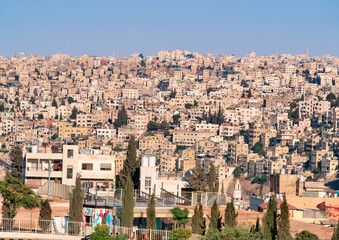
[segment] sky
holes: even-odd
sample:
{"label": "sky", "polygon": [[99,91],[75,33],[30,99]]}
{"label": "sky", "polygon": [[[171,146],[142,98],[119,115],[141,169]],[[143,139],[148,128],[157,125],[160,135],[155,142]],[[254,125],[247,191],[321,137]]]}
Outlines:
{"label": "sky", "polygon": [[154,55],[157,51],[177,49],[195,51],[202,53],[211,53],[216,55],[232,53],[240,57],[249,52],[255,51],[258,55],[266,55],[280,53],[289,53],[296,54],[305,53],[308,46],[311,57],[327,54],[339,57],[339,0],[221,0],[120,0],[80,0],[0,0],[0,55],[7,57],[18,55],[21,51],[27,55],[34,54],[46,56],[57,53],[67,53],[73,56],[88,54],[99,56],[112,56],[113,49],[116,57],[128,56],[133,53],[142,53],[146,56]]}

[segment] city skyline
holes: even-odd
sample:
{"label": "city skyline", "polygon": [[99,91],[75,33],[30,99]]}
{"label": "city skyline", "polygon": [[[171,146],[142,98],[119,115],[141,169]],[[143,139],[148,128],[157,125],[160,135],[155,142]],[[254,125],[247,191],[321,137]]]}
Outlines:
{"label": "city skyline", "polygon": [[339,34],[334,30],[339,22],[339,18],[336,13],[339,5],[336,1],[328,1],[326,5],[316,1],[288,1],[280,2],[260,1],[224,2],[214,1],[207,4],[202,1],[194,2],[186,1],[182,3],[178,1],[164,2],[157,2],[153,1],[124,3],[104,1],[97,3],[89,1],[75,2],[58,1],[57,3],[40,1],[30,2],[21,1],[14,3],[10,1],[5,1],[0,4],[0,19],[2,23],[2,31],[8,35],[0,40],[0,55],[11,57],[23,51],[26,55],[35,54],[45,56],[57,53],[67,53],[73,56],[88,54],[99,56],[111,56],[114,49],[116,57],[128,56],[135,52],[140,52],[147,56],[162,50],[172,50],[179,49],[199,52],[203,54],[210,53],[215,55],[232,53],[239,57],[253,51],[260,55],[269,55],[281,53],[287,53],[296,54],[305,53],[308,46],[310,56],[319,56],[328,54],[339,57],[339,48],[336,44]]}

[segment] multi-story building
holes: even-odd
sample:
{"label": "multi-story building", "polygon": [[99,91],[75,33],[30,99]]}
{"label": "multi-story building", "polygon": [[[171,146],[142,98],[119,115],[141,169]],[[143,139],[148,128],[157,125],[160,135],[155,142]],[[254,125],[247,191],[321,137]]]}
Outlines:
{"label": "multi-story building", "polygon": [[36,146],[33,146],[31,152],[27,152],[24,158],[24,176],[26,184],[31,187],[38,187],[48,182],[49,170],[52,181],[58,181],[63,184],[68,185],[75,185],[76,176],[79,174],[82,182],[88,182],[92,187],[99,183],[101,184],[113,180],[116,175],[116,168],[115,157],[106,150],[101,151],[96,149],[80,150],[78,145],[65,145],[53,152],[38,152]]}

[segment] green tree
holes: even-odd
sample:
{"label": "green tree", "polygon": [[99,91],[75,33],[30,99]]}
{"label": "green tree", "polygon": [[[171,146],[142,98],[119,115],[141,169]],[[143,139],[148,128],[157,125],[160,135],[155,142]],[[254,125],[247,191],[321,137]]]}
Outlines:
{"label": "green tree", "polygon": [[194,215],[192,217],[192,233],[200,235],[203,235],[205,230],[205,220],[203,214],[203,208],[201,203],[199,201],[198,203],[195,207],[194,211]]}
{"label": "green tree", "polygon": [[172,116],[173,122],[176,126],[177,125],[179,124],[180,114],[176,114]]}
{"label": "green tree", "polygon": [[168,130],[169,129],[169,125],[164,119],[160,124],[160,126],[159,126],[161,130]]}
{"label": "green tree", "polygon": [[38,116],[39,121],[40,120],[44,119],[44,117],[42,113],[41,112]]}
{"label": "green tree", "polygon": [[122,209],[121,222],[122,226],[125,227],[131,228],[133,227],[134,213],[134,204],[135,206],[134,197],[134,190],[133,183],[130,177],[127,180],[125,187],[125,189],[123,195]]}
{"label": "green tree", "polygon": [[213,192],[218,193],[219,193],[219,181],[216,181],[215,186],[213,190]]}
{"label": "green tree", "polygon": [[256,144],[255,142],[254,149],[254,153],[257,153],[262,154],[263,152],[263,144],[261,142],[257,142]]}
{"label": "green tree", "polygon": [[71,113],[70,118],[71,119],[75,120],[77,118],[78,110],[75,106],[74,106]]}
{"label": "green tree", "polygon": [[308,231],[305,230],[301,232],[296,234],[296,236],[295,240],[317,240],[319,239],[318,236]]}
{"label": "green tree", "polygon": [[261,230],[259,217],[257,217],[257,219],[256,224],[252,226],[250,232],[252,233],[256,233],[254,232],[262,234]]}
{"label": "green tree", "polygon": [[73,98],[72,97],[68,97],[67,100],[69,104],[73,104],[71,103],[75,102]]}
{"label": "green tree", "polygon": [[41,206],[39,216],[39,225],[43,232],[45,232],[49,229],[50,223],[49,221],[53,218],[51,218],[52,214],[52,210],[49,202],[47,198],[46,200],[41,200]]}
{"label": "green tree", "polygon": [[203,191],[205,190],[205,186],[204,182],[205,176],[204,171],[200,162],[201,161],[197,161],[196,164],[195,168],[193,170],[191,175],[189,179],[189,183],[195,191]]}
{"label": "green tree", "polygon": [[228,202],[226,206],[224,220],[225,218],[225,226],[233,227],[237,226],[237,219],[238,213],[236,213],[234,204],[232,198],[231,202]]}
{"label": "green tree", "polygon": [[58,134],[56,133],[54,134],[53,134],[51,138],[54,140],[58,138]]}
{"label": "green tree", "polygon": [[218,204],[217,203],[215,199],[214,202],[211,208],[211,216],[209,217],[210,221],[209,225],[209,229],[216,230],[220,231],[221,229],[221,218]]}
{"label": "green tree", "polygon": [[11,150],[10,154],[10,158],[12,170],[11,171],[11,176],[20,180],[21,182],[23,179],[23,155],[22,148],[18,145],[17,145]]}
{"label": "green tree", "polygon": [[149,121],[147,125],[148,132],[149,131],[157,131],[159,128],[159,124],[157,122],[153,121]]}
{"label": "green tree", "polygon": [[225,120],[224,114],[223,110],[219,104],[219,108],[217,114],[217,124],[221,125]]}
{"label": "green tree", "polygon": [[167,137],[171,135],[169,131],[167,130],[166,129],[163,133],[165,138],[166,137]]}
{"label": "green tree", "polygon": [[279,240],[288,240],[292,239],[292,237],[290,233],[290,228],[289,213],[287,201],[285,196],[282,205],[281,203],[280,210],[281,210],[278,223],[278,232],[277,236]]}
{"label": "green tree", "polygon": [[179,229],[175,229],[171,231],[169,236],[170,238],[170,240],[188,240],[192,235],[191,231],[187,229],[177,228]]}
{"label": "green tree", "polygon": [[84,197],[81,185],[80,175],[78,174],[77,174],[74,188],[72,191],[71,198],[69,204],[69,213],[70,221],[74,223],[70,224],[71,232],[75,234],[78,234],[81,226],[79,224],[83,219],[83,207]]}
{"label": "green tree", "polygon": [[239,178],[240,176],[243,172],[243,171],[240,167],[236,167],[234,170],[234,172],[233,172],[235,177]]}
{"label": "green tree", "polygon": [[[38,198],[32,190],[21,182],[21,179],[16,178],[8,174],[7,174],[4,181],[0,181],[0,193],[2,197],[2,219],[13,219],[16,215],[19,208],[22,207],[26,209],[31,209],[39,207],[39,202]],[[12,229],[14,221],[4,221],[3,224],[8,228]]]}
{"label": "green tree", "polygon": [[176,96],[176,90],[172,91],[172,89],[169,95],[169,98],[175,98]]}
{"label": "green tree", "polygon": [[210,192],[214,192],[215,191],[216,177],[216,170],[214,165],[211,161],[210,163],[210,166],[208,174],[208,182],[209,190]]}
{"label": "green tree", "polygon": [[89,239],[92,240],[126,240],[128,239],[128,235],[116,236],[111,236],[110,231],[110,227],[106,225],[96,225],[95,229],[94,227],[94,232],[90,235]]}
{"label": "green tree", "polygon": [[183,209],[181,209],[178,207],[177,207],[170,210],[173,215],[173,219],[176,220],[176,227],[183,225],[185,226],[186,223],[188,223],[188,218],[189,210],[187,208]]}
{"label": "green tree", "polygon": [[272,240],[276,239],[277,231],[277,203],[275,199],[274,195],[272,195],[269,200],[267,209],[264,215],[263,220],[263,231],[264,239],[268,240]]}
{"label": "green tree", "polygon": [[116,120],[115,120],[113,124],[116,129],[120,128],[119,127],[127,125],[128,117],[127,112],[124,105],[122,105],[122,108],[118,111],[118,115]]}
{"label": "green tree", "polygon": [[[139,162],[137,160],[137,155],[136,144],[135,140],[134,135],[132,135],[129,141],[126,154],[126,159],[123,164],[123,167],[120,173],[120,178],[123,188],[126,184],[128,179],[131,178],[136,186],[137,182],[134,181],[134,175],[136,171],[139,166]],[[138,181],[138,180],[139,179],[135,180]]]}
{"label": "green tree", "polygon": [[155,201],[154,197],[155,199],[154,193],[153,193],[148,203],[148,206],[146,211],[147,215],[147,228],[150,229],[156,229],[156,218]]}
{"label": "green tree", "polygon": [[331,91],[326,97],[326,100],[330,102],[333,102],[331,101],[336,100],[336,98],[335,93],[334,95]]}
{"label": "green tree", "polygon": [[52,102],[52,106],[58,108],[58,105],[55,99],[55,97]]}

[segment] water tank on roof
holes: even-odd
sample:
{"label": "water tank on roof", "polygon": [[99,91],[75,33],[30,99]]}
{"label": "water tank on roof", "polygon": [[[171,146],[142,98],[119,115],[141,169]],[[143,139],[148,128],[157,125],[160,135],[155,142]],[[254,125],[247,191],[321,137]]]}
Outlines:
{"label": "water tank on roof", "polygon": [[33,145],[31,148],[31,152],[33,153],[37,153],[38,151],[38,146],[37,145]]}
{"label": "water tank on roof", "polygon": [[150,156],[149,159],[149,167],[154,167],[156,162],[156,157],[154,156]]}
{"label": "water tank on roof", "polygon": [[147,155],[143,155],[145,156],[142,156],[141,161],[141,166],[146,167],[147,167],[149,163],[149,159]]}

